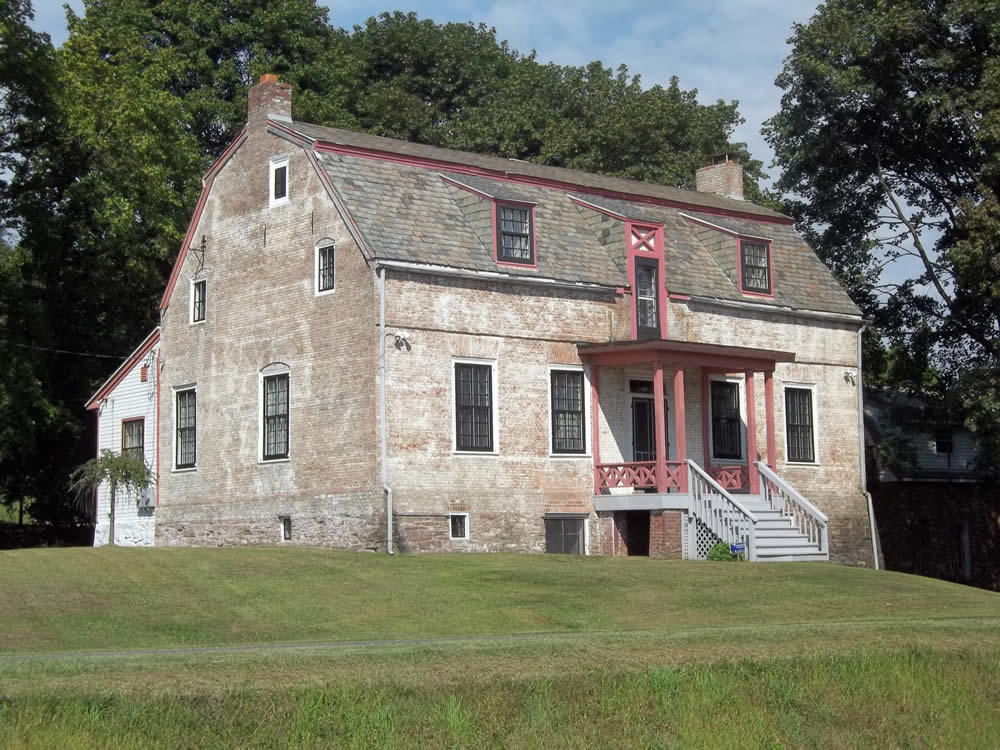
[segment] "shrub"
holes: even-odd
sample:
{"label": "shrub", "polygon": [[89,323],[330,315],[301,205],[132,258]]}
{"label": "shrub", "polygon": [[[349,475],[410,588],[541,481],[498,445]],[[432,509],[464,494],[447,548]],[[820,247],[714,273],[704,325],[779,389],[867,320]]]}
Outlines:
{"label": "shrub", "polygon": [[707,559],[710,561],[734,561],[739,559],[739,555],[734,555],[730,550],[729,544],[720,541],[713,545],[708,552]]}

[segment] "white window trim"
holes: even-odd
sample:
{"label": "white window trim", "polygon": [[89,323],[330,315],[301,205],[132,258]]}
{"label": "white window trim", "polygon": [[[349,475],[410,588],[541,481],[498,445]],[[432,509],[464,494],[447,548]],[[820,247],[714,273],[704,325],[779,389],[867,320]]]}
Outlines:
{"label": "white window trim", "polygon": [[[325,240],[315,245],[314,254],[314,296],[322,296],[330,294],[336,291],[336,283],[337,279],[336,266],[336,260],[337,254],[336,243],[332,240]],[[334,286],[327,290],[319,290],[320,276],[320,250],[328,247],[333,247],[334,265]]]}
{"label": "white window trim", "polygon": [[[453,455],[464,456],[499,456],[499,429],[498,368],[496,359],[484,359],[453,357],[449,363],[451,384],[450,399],[451,427],[451,438]],[[457,446],[456,382],[455,368],[456,364],[464,364],[487,365],[491,367],[491,421],[493,436],[493,451],[477,451],[459,450]]]}
{"label": "white window trim", "polygon": [[[198,436],[197,383],[179,385],[171,388],[173,418],[171,426],[171,473],[187,473],[196,471],[198,467],[198,460],[199,456],[198,445]],[[193,390],[196,395],[196,413],[195,436],[196,445],[195,458],[195,465],[190,467],[177,468],[177,396],[180,392],[191,391]]]}
{"label": "white window trim", "polygon": [[[207,319],[207,279],[193,277],[190,282],[189,293],[189,325],[200,325],[205,323]],[[205,316],[200,320],[194,320],[195,302],[195,286],[200,283],[205,283]]]}
{"label": "white window trim", "polygon": [[[736,375],[709,375],[709,392],[705,394],[706,402],[702,407],[708,410],[709,448],[712,463],[720,465],[748,465],[746,394],[744,377]],[[741,451],[742,459],[720,458],[714,455],[713,415],[712,410],[711,385],[712,381],[734,383],[738,386],[738,400],[740,412],[741,427],[740,431]]]}
{"label": "white window trim", "polygon": [[[257,447],[257,458],[258,464],[270,465],[290,462],[292,454],[292,437],[291,422],[292,400],[292,385],[289,366],[283,363],[273,363],[258,371],[258,396],[257,425],[258,436]],[[288,457],[278,458],[264,459],[264,378],[276,375],[288,375]]]}
{"label": "white window trim", "polygon": [[[272,156],[269,163],[268,183],[269,203],[269,207],[272,208],[286,204],[289,200],[290,187],[289,182],[290,171],[289,164],[289,156],[285,153],[284,155]],[[282,167],[286,167],[285,180],[285,196],[276,199],[274,196],[274,176],[276,171]]]}
{"label": "white window trim", "polygon": [[[449,541],[468,541],[470,537],[469,516],[468,512],[448,512],[448,525]],[[451,520],[453,516],[465,516],[465,526],[464,524],[465,533],[465,537],[456,537],[452,535],[452,529]]]}
{"label": "white window trim", "polygon": [[[549,364],[547,371],[547,423],[548,457],[561,460],[586,459],[592,458],[591,446],[593,445],[592,422],[592,403],[589,370],[581,365]],[[584,450],[580,453],[555,453],[553,449],[552,418],[552,389],[551,385],[552,373],[561,371],[574,372],[583,372]]]}
{"label": "white window trim", "polygon": [[[785,455],[785,465],[800,467],[817,467],[821,465],[820,458],[820,445],[819,412],[817,408],[817,387],[815,383],[789,382],[782,382],[782,392],[781,407],[782,413],[781,422],[784,435]],[[791,461],[787,458],[789,454],[785,391],[790,388],[809,390],[811,394],[811,401],[813,420],[813,447],[815,460],[810,462],[804,461]]]}

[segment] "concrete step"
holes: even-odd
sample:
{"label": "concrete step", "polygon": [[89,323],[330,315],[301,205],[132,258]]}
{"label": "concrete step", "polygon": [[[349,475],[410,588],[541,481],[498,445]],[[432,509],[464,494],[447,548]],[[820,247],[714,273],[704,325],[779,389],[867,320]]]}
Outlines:
{"label": "concrete step", "polygon": [[810,553],[800,552],[776,554],[775,553],[761,554],[758,550],[757,562],[824,562],[829,561],[829,555],[818,551]]}

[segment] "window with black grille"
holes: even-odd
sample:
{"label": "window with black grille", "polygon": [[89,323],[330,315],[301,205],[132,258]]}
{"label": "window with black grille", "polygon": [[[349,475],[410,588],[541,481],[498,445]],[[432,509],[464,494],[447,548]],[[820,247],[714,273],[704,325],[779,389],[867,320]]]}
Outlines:
{"label": "window with black grille", "polygon": [[737,460],[742,459],[741,425],[739,384],[735,382],[711,381],[712,451],[714,458]]}
{"label": "window with black grille", "polygon": [[531,211],[529,207],[498,204],[496,209],[497,213],[497,248],[498,260],[505,262],[530,265],[534,264],[531,218]]}
{"label": "window with black grille", "polygon": [[122,454],[128,456],[140,459],[144,459],[144,419],[141,418],[137,419],[127,420],[122,422]]}
{"label": "window with black grille", "polygon": [[493,439],[493,418],[492,367],[487,364],[455,363],[456,433],[456,449],[460,451],[473,451],[490,452],[494,450]]}
{"label": "window with black grille", "polygon": [[289,375],[285,373],[263,377],[263,460],[286,459],[289,455]]}
{"label": "window with black grille", "polygon": [[585,410],[583,373],[579,371],[570,371],[552,370],[551,375],[551,410],[552,432],[552,452],[556,454],[585,454]]}
{"label": "window with black grille", "polygon": [[546,547],[546,553],[584,555],[584,516],[569,516],[565,517],[557,516],[544,518]]}
{"label": "window with black grille", "polygon": [[740,242],[742,274],[742,287],[744,291],[749,291],[770,294],[771,290],[770,275],[770,259],[769,246],[765,243],[745,241]]}
{"label": "window with black grille", "polygon": [[192,322],[200,322],[205,320],[206,316],[207,281],[203,279],[194,282],[193,287],[192,312]]}
{"label": "window with black grille", "polygon": [[317,249],[317,292],[324,292],[333,290],[335,286],[335,276],[334,265],[335,249],[333,245],[328,245]]}
{"label": "window with black grille", "polygon": [[660,337],[660,330],[658,296],[658,265],[656,261],[639,258],[636,262],[635,272],[636,278],[636,309],[638,337],[644,339]]}
{"label": "window with black grille", "polygon": [[196,463],[196,389],[177,390],[176,397],[175,426],[176,431],[175,440],[176,453],[175,460],[175,468],[181,469],[194,467]]}
{"label": "window with black grille", "polygon": [[786,387],[785,392],[785,414],[787,449],[787,461],[809,463],[815,462],[814,435],[813,395],[811,389]]}

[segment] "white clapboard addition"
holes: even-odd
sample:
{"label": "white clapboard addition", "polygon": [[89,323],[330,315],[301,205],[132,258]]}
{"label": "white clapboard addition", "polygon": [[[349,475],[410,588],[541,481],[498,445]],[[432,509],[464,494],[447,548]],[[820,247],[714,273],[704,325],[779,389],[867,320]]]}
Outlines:
{"label": "white clapboard addition", "polygon": [[[98,421],[98,437],[97,454],[106,449],[118,454],[123,450],[124,424],[142,418],[144,459],[154,473],[158,473],[156,449],[158,439],[157,428],[157,396],[159,333],[158,327],[140,345],[87,403],[87,408],[96,412]],[[154,519],[157,493],[155,484],[143,492],[117,492],[115,512],[115,543],[124,546],[145,546],[154,544]],[[109,544],[110,514],[110,491],[105,483],[97,491],[94,546]]]}

